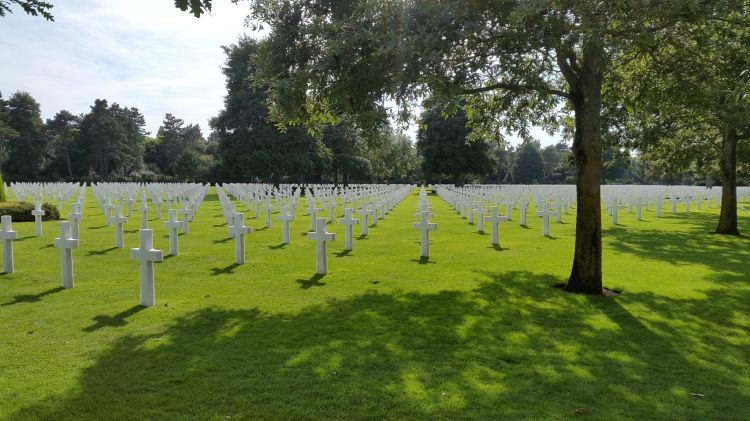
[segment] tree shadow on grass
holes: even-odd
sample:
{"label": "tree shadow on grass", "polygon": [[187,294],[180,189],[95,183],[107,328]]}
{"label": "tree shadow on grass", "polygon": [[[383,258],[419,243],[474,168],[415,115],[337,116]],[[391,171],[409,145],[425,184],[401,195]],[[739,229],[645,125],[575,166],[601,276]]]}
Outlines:
{"label": "tree shadow on grass", "polygon": [[21,303],[26,303],[39,302],[45,296],[60,292],[66,289],[62,287],[57,287],[42,292],[37,294],[29,295],[18,295],[13,298],[13,300],[2,304],[0,306],[8,306]]}
{"label": "tree shadow on grass", "polygon": [[271,250],[276,250],[286,248],[284,247],[288,246],[288,243],[281,243],[276,245],[272,245],[266,246]]}
{"label": "tree shadow on grass", "polygon": [[127,325],[127,318],[141,311],[146,309],[145,307],[139,305],[131,307],[131,308],[116,314],[114,316],[102,315],[94,317],[94,324],[91,325],[83,329],[84,332],[93,332],[106,327],[121,327]]}
{"label": "tree shadow on grass", "polygon": [[234,238],[228,237],[220,240],[212,240],[212,243],[215,244],[221,244],[229,242],[234,240]]}
{"label": "tree shadow on grass", "polygon": [[[581,407],[598,419],[743,419],[750,409],[747,380],[747,320],[736,316],[750,312],[750,288],[707,290],[705,299],[678,299],[647,293],[628,294],[615,298],[578,296],[550,288],[563,280],[555,276],[525,272],[494,274],[477,272],[482,281],[472,290],[460,291],[380,293],[372,290],[351,298],[335,299],[291,313],[268,313],[254,309],[202,308],[180,317],[168,326],[141,334],[123,333],[80,375],[77,386],[10,414],[13,419],[105,418],[109,419],[250,418],[283,419],[554,419],[574,417]],[[689,393],[705,394],[698,399]]]}

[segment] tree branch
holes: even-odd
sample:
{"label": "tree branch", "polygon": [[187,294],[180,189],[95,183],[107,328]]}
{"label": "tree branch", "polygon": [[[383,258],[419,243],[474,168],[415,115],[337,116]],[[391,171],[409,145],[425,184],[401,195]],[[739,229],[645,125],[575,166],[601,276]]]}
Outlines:
{"label": "tree branch", "polygon": [[550,95],[558,96],[569,99],[569,94],[563,91],[543,86],[526,84],[496,83],[486,86],[468,89],[464,89],[461,93],[467,95],[481,93],[496,90],[501,90],[515,92],[538,92]]}

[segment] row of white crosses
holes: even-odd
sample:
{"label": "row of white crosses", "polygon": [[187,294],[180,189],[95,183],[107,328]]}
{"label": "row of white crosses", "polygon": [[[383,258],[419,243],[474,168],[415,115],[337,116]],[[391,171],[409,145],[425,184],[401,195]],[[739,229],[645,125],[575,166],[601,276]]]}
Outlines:
{"label": "row of white crosses", "polygon": [[[716,187],[708,188],[700,186],[633,185],[605,185],[601,187],[603,203],[614,225],[618,224],[620,211],[624,210],[630,213],[635,213],[636,221],[642,221],[646,212],[652,209],[656,218],[662,217],[664,207],[667,203],[672,215],[678,214],[680,206],[688,214],[694,205],[696,210],[710,209],[720,206],[722,194],[721,189]],[[737,189],[738,199],[747,187],[741,187]]]}
{"label": "row of white crosses", "polygon": [[[283,185],[277,188],[268,184],[226,184],[217,187],[217,192],[226,222],[229,228],[229,237],[235,239],[235,263],[240,264],[244,263],[244,246],[245,236],[251,232],[251,228],[244,225],[244,214],[236,212],[237,206],[233,202],[230,195],[250,209],[256,209],[256,218],[262,206],[264,214],[264,227],[271,227],[271,213],[276,209],[280,209],[277,218],[282,224],[282,244],[291,243],[291,223],[296,220],[295,216],[302,190],[306,191],[305,198],[311,222],[308,239],[316,242],[316,273],[322,275],[327,274],[327,243],[335,240],[336,235],[327,231],[327,223],[335,221],[340,202],[344,213],[342,218],[338,219],[338,223],[345,226],[345,250],[353,250],[354,244],[353,225],[363,226],[363,235],[367,235],[371,217],[373,225],[377,224],[378,218],[382,218],[410,193],[411,186],[356,185],[347,188],[322,185],[307,186],[293,185]],[[364,217],[362,222],[353,217],[358,204],[361,208],[358,212]]]}

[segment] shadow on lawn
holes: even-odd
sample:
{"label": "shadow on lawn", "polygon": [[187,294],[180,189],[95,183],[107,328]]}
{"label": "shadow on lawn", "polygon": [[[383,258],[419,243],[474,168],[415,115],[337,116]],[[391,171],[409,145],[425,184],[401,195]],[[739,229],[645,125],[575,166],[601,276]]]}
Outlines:
{"label": "shadow on lawn", "polygon": [[601,419],[741,419],[750,409],[746,379],[748,344],[742,335],[749,322],[736,315],[750,312],[750,292],[747,287],[707,291],[706,299],[689,300],[635,293],[616,298],[576,296],[552,289],[560,278],[517,271],[501,275],[477,274],[489,280],[470,292],[446,291],[431,294],[367,292],[359,296],[311,306],[295,314],[267,314],[254,309],[241,310],[212,308],[197,310],[150,334],[121,336],[88,368],[83,370],[76,388],[13,414],[16,419],[100,418],[117,419],[133,418],[332,419],[546,419],[571,417],[579,407]]}
{"label": "shadow on lawn", "polygon": [[[685,228],[678,231],[651,229],[643,229],[637,226],[632,227],[610,226],[603,230],[603,236],[609,247],[617,252],[634,254],[644,259],[650,259],[673,264],[701,264],[720,274],[750,274],[750,237],[717,235],[712,232],[717,219],[716,215],[692,214],[690,215],[680,215],[666,218],[679,218]],[[725,278],[721,276],[714,277],[720,281]]]}
{"label": "shadow on lawn", "polygon": [[15,296],[13,300],[2,304],[0,306],[7,306],[16,304],[21,303],[28,303],[41,301],[42,298],[48,295],[60,292],[66,289],[62,287],[57,287],[42,292],[37,294],[31,295],[21,295]]}

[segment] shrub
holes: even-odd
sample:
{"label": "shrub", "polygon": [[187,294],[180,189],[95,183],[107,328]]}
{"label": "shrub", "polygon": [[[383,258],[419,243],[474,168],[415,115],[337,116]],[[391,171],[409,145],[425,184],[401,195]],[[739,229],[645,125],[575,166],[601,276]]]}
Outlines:
{"label": "shrub", "polygon": [[[0,216],[4,215],[8,215],[12,216],[12,222],[27,222],[34,221],[34,216],[30,213],[34,208],[34,204],[26,202],[0,202]],[[43,203],[42,208],[46,213],[42,219],[46,221],[49,220],[60,220],[59,210],[54,206],[48,203]]]}

